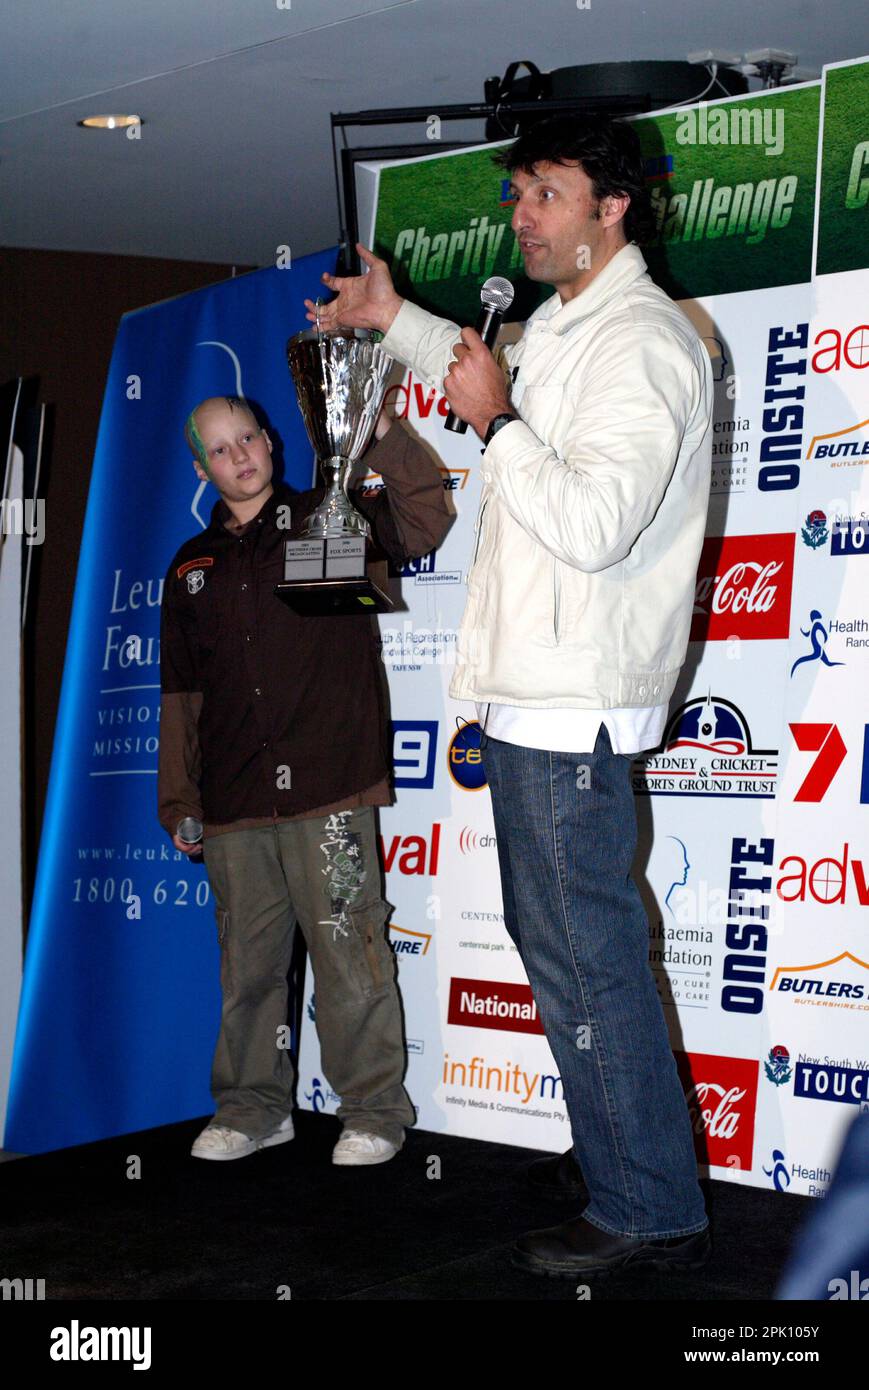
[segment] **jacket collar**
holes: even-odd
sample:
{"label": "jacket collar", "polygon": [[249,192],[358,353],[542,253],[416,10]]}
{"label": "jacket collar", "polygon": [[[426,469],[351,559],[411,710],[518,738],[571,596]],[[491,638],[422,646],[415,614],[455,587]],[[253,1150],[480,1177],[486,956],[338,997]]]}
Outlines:
{"label": "jacket collar", "polygon": [[622,292],[648,270],[641,250],[632,242],[620,249],[587,287],[571,300],[563,303],[558,293],[553,294],[529,317],[528,324],[543,324],[551,332],[562,334],[579,321],[591,315],[609,300]]}
{"label": "jacket collar", "polygon": [[[274,519],[278,507],[287,500],[287,496],[296,496],[285,482],[274,483],[274,490],[256,515],[241,529],[246,530],[254,525]],[[219,531],[225,529],[226,523],[232,519],[233,515],[229,507],[222,498],[218,498],[212,509],[210,527],[215,528]]]}

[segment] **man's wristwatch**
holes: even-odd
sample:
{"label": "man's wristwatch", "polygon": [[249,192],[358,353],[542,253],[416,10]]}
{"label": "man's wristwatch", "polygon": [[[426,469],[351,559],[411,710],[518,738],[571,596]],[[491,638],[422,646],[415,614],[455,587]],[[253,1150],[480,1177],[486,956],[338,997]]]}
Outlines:
{"label": "man's wristwatch", "polygon": [[519,419],[518,415],[511,413],[501,413],[492,418],[488,426],[484,439],[484,447],[489,445],[495,434],[508,423]]}

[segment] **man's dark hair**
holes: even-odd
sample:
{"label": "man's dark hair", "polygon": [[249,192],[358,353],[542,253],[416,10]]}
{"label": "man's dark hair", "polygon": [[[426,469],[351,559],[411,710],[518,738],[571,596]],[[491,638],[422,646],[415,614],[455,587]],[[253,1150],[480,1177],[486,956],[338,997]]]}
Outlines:
{"label": "man's dark hair", "polygon": [[494,157],[495,164],[511,173],[517,170],[533,175],[535,165],[544,161],[559,164],[578,161],[586,174],[592,181],[594,197],[598,200],[608,196],[629,196],[631,200],[622,222],[626,241],[644,244],[655,237],[657,230],[644,178],[642,153],[638,136],[630,124],[595,114],[560,115],[540,120],[527,130],[511,145]]}

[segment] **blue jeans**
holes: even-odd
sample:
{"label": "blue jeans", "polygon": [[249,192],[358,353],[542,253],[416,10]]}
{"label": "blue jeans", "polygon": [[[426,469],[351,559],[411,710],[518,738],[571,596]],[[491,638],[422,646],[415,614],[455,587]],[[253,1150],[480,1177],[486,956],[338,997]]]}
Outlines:
{"label": "blue jeans", "polygon": [[698,1178],[689,1117],[648,957],[648,923],[640,894],[630,874],[637,838],[636,812],[630,782],[631,756],[614,754],[603,723],[592,753],[567,754],[531,749],[484,737],[481,742],[485,771],[491,792],[507,929],[521,956],[549,1044],[560,1071],[576,1155],[591,1196],[583,1218],[612,1235],[658,1239],[693,1234],[708,1224]]}

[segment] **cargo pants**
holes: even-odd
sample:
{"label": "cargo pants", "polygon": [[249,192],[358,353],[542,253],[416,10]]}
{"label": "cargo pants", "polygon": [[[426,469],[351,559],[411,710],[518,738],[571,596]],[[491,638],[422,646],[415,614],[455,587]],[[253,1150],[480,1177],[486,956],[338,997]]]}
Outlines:
{"label": "cargo pants", "polygon": [[221,960],[222,1018],[212,1069],[211,1087],[217,1108],[213,1121],[259,1139],[273,1132],[291,1112],[294,1068],[287,1046],[287,978],[297,921],[305,938],[315,980],[315,1019],[324,1077],[341,1099],[337,1114],[344,1127],[376,1135],[402,1146],[405,1126],[415,1123],[415,1113],[403,1085],[406,1056],[394,957],[384,927],[391,907],[382,898],[373,809],[368,807],[207,837],[202,850],[215,901]]}

